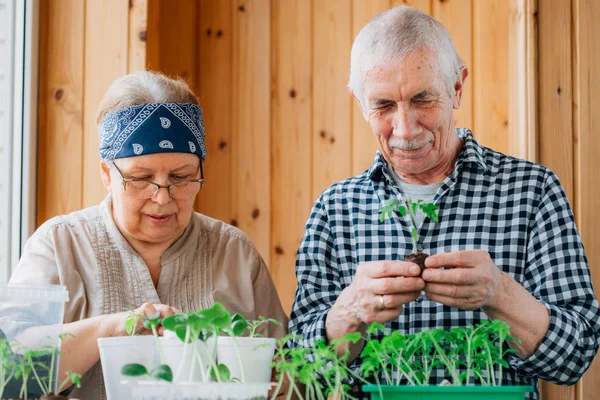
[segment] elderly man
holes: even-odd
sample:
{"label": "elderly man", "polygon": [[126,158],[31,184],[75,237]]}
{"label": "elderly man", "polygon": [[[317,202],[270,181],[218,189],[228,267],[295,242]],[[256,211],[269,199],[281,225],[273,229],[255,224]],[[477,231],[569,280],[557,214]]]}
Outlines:
{"label": "elderly man", "polygon": [[[449,35],[439,22],[415,9],[401,5],[373,18],[356,37],[352,50],[349,89],[371,127],[379,147],[372,166],[364,173],[331,186],[319,198],[313,207],[296,260],[298,285],[290,322],[290,333],[305,336],[294,345],[309,346],[316,338],[334,339],[364,329],[368,323],[379,322],[408,334],[431,328],[449,328],[475,324],[485,319],[506,321],[519,342],[512,345],[517,352],[509,360],[511,368],[505,371],[504,383],[536,386],[527,399],[538,399],[537,378],[564,385],[576,383],[594,359],[600,335],[600,316],[583,247],[566,196],[555,174],[543,166],[506,156],[478,144],[468,129],[455,129],[452,110],[460,108],[463,85],[469,72],[457,53]],[[416,248],[431,254],[421,277],[419,266],[402,260],[412,251],[410,220],[398,214],[380,224],[378,211],[389,198],[430,201],[439,206],[439,224],[426,217],[417,222],[419,238]],[[353,360],[361,352],[361,341],[351,348]],[[432,377],[434,384],[443,380],[441,373]]]}

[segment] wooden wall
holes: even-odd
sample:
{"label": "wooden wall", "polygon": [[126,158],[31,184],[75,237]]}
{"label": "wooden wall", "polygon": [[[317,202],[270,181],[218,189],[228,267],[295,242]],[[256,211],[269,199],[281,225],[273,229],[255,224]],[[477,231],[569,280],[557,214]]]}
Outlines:
{"label": "wooden wall", "polygon": [[[539,162],[553,169],[557,174],[570,200],[585,247],[597,295],[600,289],[600,179],[597,172],[600,167],[600,69],[600,45],[599,38],[600,4],[597,0],[539,0],[538,8],[539,40]],[[544,400],[598,399],[600,391],[600,356],[594,363],[581,382],[575,386],[566,388],[543,384]]]}
{"label": "wooden wall", "polygon": [[[199,211],[238,226],[249,234],[268,264],[286,309],[290,309],[296,284],[294,272],[295,254],[313,201],[329,184],[363,171],[371,164],[376,146],[368,125],[346,91],[350,46],[356,33],[373,15],[397,4],[410,4],[436,17],[447,27],[470,70],[460,111],[456,113],[457,126],[473,128],[476,136],[484,145],[547,165],[557,172],[570,198],[585,245],[596,288],[600,286],[600,203],[600,180],[594,173],[600,166],[600,120],[594,110],[600,109],[599,41],[600,2],[591,0],[328,0],[41,0],[41,35],[38,222],[99,202],[105,193],[99,177],[95,115],[98,103],[109,84],[119,76],[145,67],[186,78],[199,97],[204,110],[207,135],[206,185],[197,200]],[[597,361],[579,385],[566,388],[543,384],[543,400],[593,400],[600,391],[600,368]]]}

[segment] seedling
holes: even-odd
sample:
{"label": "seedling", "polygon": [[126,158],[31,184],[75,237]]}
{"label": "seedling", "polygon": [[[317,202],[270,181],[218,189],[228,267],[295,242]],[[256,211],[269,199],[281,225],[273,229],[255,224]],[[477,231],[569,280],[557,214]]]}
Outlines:
{"label": "seedling", "polygon": [[[379,333],[387,331],[382,324],[374,324],[369,327],[367,333],[366,344],[361,355],[363,362],[360,369],[364,377],[373,377],[380,385],[379,376],[383,376],[383,382],[387,385],[398,385],[402,382],[417,386],[428,385],[432,371],[443,366],[451,378],[451,384],[456,386],[471,385],[477,382],[487,386],[501,385],[502,367],[509,367],[504,358],[508,353],[516,352],[512,349],[504,349],[504,343],[516,340],[508,335],[509,329],[507,323],[497,320],[492,322],[484,321],[477,325],[465,328],[454,328],[449,331],[438,329],[426,330],[413,335],[403,336],[397,330],[378,339]],[[495,365],[499,366],[497,376],[494,369]]]}
{"label": "seedling", "polygon": [[248,322],[248,330],[249,334],[248,337],[263,337],[263,335],[256,333],[256,331],[260,326],[264,324],[271,323],[278,326],[279,326],[283,325],[278,321],[274,319],[268,318],[262,317],[264,316],[259,316],[257,320],[252,321]]}
{"label": "seedling", "polygon": [[16,371],[16,365],[12,361],[10,357],[11,355],[10,345],[7,339],[0,339],[0,398],[3,398],[4,391],[7,386],[14,376]]}
{"label": "seedling", "polygon": [[384,205],[380,210],[380,222],[384,222],[387,217],[392,217],[395,210],[396,210],[404,217],[408,215],[411,227],[411,236],[413,248],[413,253],[405,257],[405,261],[415,262],[420,268],[422,273],[425,268],[425,260],[429,255],[418,251],[418,247],[419,237],[417,228],[415,224],[415,218],[418,212],[422,212],[437,223],[439,222],[438,213],[439,207],[432,203],[425,203],[421,200],[414,202],[408,198],[406,206],[401,204],[398,199],[394,198],[386,201]]}
{"label": "seedling", "polygon": [[[350,399],[348,379],[353,376],[367,385],[369,383],[361,377],[356,376],[348,366],[349,350],[340,356],[336,353],[339,345],[350,343],[357,343],[361,338],[361,333],[351,333],[340,339],[333,340],[328,343],[324,340],[316,340],[311,348],[299,347],[288,347],[287,342],[295,336],[288,336],[279,340],[273,366],[277,372],[278,384],[270,400],[275,400],[286,378],[289,383],[287,396],[289,400],[294,393],[301,400],[326,400],[331,393],[335,399]],[[302,384],[305,388],[302,394],[298,384]]]}
{"label": "seedling", "polygon": [[143,315],[142,315],[138,313],[134,309],[130,308],[126,308],[125,311],[129,312],[128,313],[127,317],[124,323],[124,327],[127,334],[127,335],[132,336],[136,333],[137,324],[139,319],[143,318]]}
{"label": "seedling", "polygon": [[134,377],[144,375],[148,375],[156,379],[160,379],[171,382],[173,379],[173,375],[171,369],[167,364],[162,347],[158,338],[158,333],[157,329],[161,322],[161,314],[158,310],[154,315],[143,317],[143,324],[145,328],[151,330],[155,341],[156,347],[158,350],[161,364],[154,368],[149,373],[146,367],[140,364],[127,364],[122,367],[121,371],[122,375]]}
{"label": "seedling", "polygon": [[171,369],[168,365],[159,365],[154,368],[150,371],[143,365],[135,363],[123,365],[121,372],[124,376],[137,377],[146,375],[158,380],[163,380],[169,382],[173,382],[173,377]]}
{"label": "seedling", "polygon": [[64,390],[70,386],[75,386],[78,388],[82,387],[81,386],[81,380],[82,376],[80,374],[72,372],[73,371],[66,371],[65,375],[66,375],[65,379],[61,382],[60,387],[59,385],[58,393],[60,393]]}

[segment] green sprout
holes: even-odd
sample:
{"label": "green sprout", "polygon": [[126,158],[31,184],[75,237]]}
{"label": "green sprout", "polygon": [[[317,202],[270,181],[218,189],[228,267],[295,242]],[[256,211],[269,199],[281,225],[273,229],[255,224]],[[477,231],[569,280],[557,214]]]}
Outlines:
{"label": "green sprout", "polygon": [[134,309],[130,308],[126,308],[125,311],[129,312],[128,313],[127,317],[124,323],[124,327],[127,334],[127,335],[132,336],[135,334],[139,318],[140,320],[144,316],[138,313]]}
{"label": "green sprout", "polygon": [[439,222],[438,213],[439,207],[432,203],[426,203],[421,200],[414,202],[408,198],[406,206],[401,204],[399,199],[393,198],[386,201],[384,205],[380,210],[380,222],[384,222],[386,218],[392,217],[396,210],[404,217],[408,214],[411,226],[411,235],[413,246],[413,253],[417,253],[417,244],[419,239],[418,232],[415,222],[416,215],[419,211],[423,213],[428,217],[437,223]]}
{"label": "green sprout", "polygon": [[278,321],[274,319],[268,318],[262,317],[264,316],[259,316],[257,320],[251,321],[248,322],[248,329],[249,333],[248,337],[262,337],[263,335],[256,333],[257,329],[264,324],[271,323],[278,326],[282,326],[282,324]]}

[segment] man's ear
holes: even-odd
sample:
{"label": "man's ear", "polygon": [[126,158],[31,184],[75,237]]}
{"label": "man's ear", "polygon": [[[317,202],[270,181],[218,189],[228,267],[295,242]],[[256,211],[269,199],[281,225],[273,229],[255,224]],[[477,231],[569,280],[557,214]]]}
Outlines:
{"label": "man's ear", "polygon": [[459,75],[454,85],[453,108],[457,110],[460,109],[461,99],[465,81],[468,75],[468,68],[464,65],[460,70]]}
{"label": "man's ear", "polygon": [[362,114],[366,121],[369,122],[369,120],[368,116],[365,112],[365,109],[362,104],[360,99],[358,98],[350,87],[351,86],[347,86],[348,91],[351,96],[355,99],[358,104]]}
{"label": "man's ear", "polygon": [[110,167],[105,162],[101,160],[100,163],[101,173],[101,177],[103,184],[110,193],[111,189],[111,180]]}

